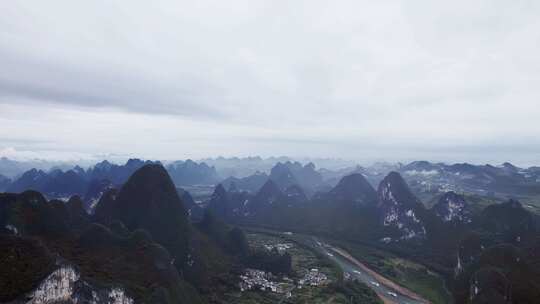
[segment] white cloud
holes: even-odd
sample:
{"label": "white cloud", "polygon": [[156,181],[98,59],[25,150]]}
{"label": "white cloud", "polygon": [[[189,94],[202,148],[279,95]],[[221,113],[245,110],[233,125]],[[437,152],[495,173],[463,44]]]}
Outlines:
{"label": "white cloud", "polygon": [[174,158],[240,154],[332,156],[355,158],[427,158],[441,160],[505,160],[529,162],[537,157],[539,128],[540,68],[540,4],[536,1],[455,1],[444,3],[425,1],[206,1],[94,1],[82,3],[67,1],[8,1],[0,3],[0,115],[2,146],[12,146],[25,151],[73,151],[84,154],[117,153],[160,158]]}

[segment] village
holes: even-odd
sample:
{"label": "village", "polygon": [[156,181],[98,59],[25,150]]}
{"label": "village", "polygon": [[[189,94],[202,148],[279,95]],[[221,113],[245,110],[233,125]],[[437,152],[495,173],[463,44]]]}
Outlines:
{"label": "village", "polygon": [[266,250],[271,251],[275,249],[276,250],[280,253],[278,254],[283,254],[289,249],[293,247],[293,244],[289,243],[280,243],[276,244],[265,244],[264,247]]}
{"label": "village", "polygon": [[[246,269],[244,274],[240,276],[241,282],[240,280],[239,287],[241,292],[252,290],[267,291],[279,294],[283,294],[288,298],[292,296],[292,291],[295,289],[301,289],[305,287],[314,287],[326,285],[330,282],[328,276],[317,268],[312,268],[308,269],[302,269],[299,271],[300,275],[297,279],[292,279],[287,276],[277,276],[271,273],[256,269]],[[262,247],[269,251],[276,250],[281,254],[283,254],[293,247],[293,243],[286,243],[270,244],[266,243]]]}

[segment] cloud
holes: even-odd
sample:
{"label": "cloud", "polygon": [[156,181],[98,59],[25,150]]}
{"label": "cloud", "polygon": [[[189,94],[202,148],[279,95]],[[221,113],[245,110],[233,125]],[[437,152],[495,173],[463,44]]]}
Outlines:
{"label": "cloud", "polygon": [[94,160],[98,160],[92,155],[81,153],[68,152],[54,151],[38,151],[18,150],[13,147],[7,147],[5,148],[0,148],[0,158],[5,157],[12,160],[23,161],[41,160],[44,161],[59,161],[59,160],[67,162],[78,161],[84,160],[85,161]]}
{"label": "cloud", "polygon": [[[176,155],[207,156],[222,154],[327,154],[350,157],[385,157],[397,159],[418,153],[418,157],[460,159],[481,157],[499,148],[497,159],[532,159],[529,147],[538,147],[540,82],[540,26],[538,1],[454,1],[442,4],[428,1],[342,1],[331,3],[327,1],[157,1],[150,4],[133,1],[94,1],[83,3],[59,1],[13,1],[0,4],[0,122],[9,124],[0,130],[0,138],[10,138],[8,145],[24,149],[79,151],[86,153],[129,153],[168,157]],[[512,153],[505,148],[512,145],[524,148]],[[399,155],[392,155],[381,150],[399,151]]]}

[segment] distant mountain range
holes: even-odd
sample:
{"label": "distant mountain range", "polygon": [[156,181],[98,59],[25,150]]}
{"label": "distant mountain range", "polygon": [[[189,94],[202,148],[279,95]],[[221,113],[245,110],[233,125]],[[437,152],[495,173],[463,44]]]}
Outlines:
{"label": "distant mountain range", "polygon": [[[390,172],[380,182],[376,192],[362,173],[354,173],[344,177],[328,192],[321,192],[310,198],[305,196],[295,177],[286,165],[280,164],[275,175],[280,183],[269,177],[266,183],[255,193],[244,192],[243,196],[235,196],[219,185],[208,207],[227,222],[315,234],[323,234],[338,238],[361,240],[376,246],[382,246],[407,255],[412,255],[427,264],[438,264],[442,272],[447,271],[458,304],[473,299],[472,303],[496,303],[509,297],[520,300],[512,303],[533,303],[539,295],[530,288],[539,288],[540,267],[540,218],[527,210],[518,202],[514,200],[479,208],[465,196],[450,190],[439,196],[438,200],[430,209],[417,197],[399,172]],[[509,183],[523,180],[519,169],[511,169],[506,165],[501,167],[482,166],[473,168],[457,166],[452,167],[461,175],[464,170],[491,172],[491,176],[503,176],[504,171],[515,179],[503,179]],[[463,246],[473,246],[466,238],[472,234],[480,235],[478,250],[460,251]],[[505,254],[523,260],[508,264],[501,255]],[[412,168],[420,169],[416,163],[399,171],[411,173]],[[282,188],[294,183],[294,192]],[[513,288],[500,290],[501,282]],[[522,270],[527,280],[517,277]],[[420,176],[434,176],[430,174],[420,173]],[[495,187],[490,183],[486,183],[487,187]]]}
{"label": "distant mountain range", "polygon": [[259,156],[254,156],[252,157],[243,157],[245,158],[236,157],[224,158],[226,157],[208,158],[203,159],[199,162],[203,162],[211,166],[215,167],[219,175],[225,177],[230,177],[241,178],[255,174],[257,172],[269,172],[270,170],[276,163],[290,161],[291,159],[287,157],[277,157],[263,158]]}
{"label": "distant mountain range", "polygon": [[460,192],[465,192],[486,195],[540,195],[540,169],[537,167],[523,168],[519,168],[509,163],[505,163],[500,166],[484,165],[458,164],[448,165],[440,163],[431,163],[424,161],[420,161],[411,163],[400,168],[399,170],[412,187],[424,192],[435,191],[448,191],[452,190]]}
{"label": "distant mountain range", "polygon": [[[213,210],[221,210],[216,213],[220,216],[228,216],[229,220],[248,221],[253,218],[264,221],[265,216],[272,216],[274,211],[279,212],[293,213],[308,208],[314,210],[318,208],[324,209],[331,206],[345,210],[376,210],[379,215],[382,234],[387,233],[385,242],[396,240],[400,238],[409,239],[424,238],[427,233],[428,226],[436,222],[442,225],[446,223],[453,225],[468,225],[477,220],[478,211],[488,210],[492,207],[483,208],[475,207],[473,202],[469,202],[467,197],[452,191],[445,192],[440,195],[437,201],[430,209],[416,196],[400,173],[396,172],[391,172],[381,180],[376,191],[363,174],[355,173],[345,176],[333,188],[326,192],[319,192],[310,198],[300,185],[286,164],[278,164],[262,186],[257,192],[244,191],[232,186],[228,190],[220,184],[216,189],[209,203]],[[235,195],[239,202],[231,198],[233,193],[243,193],[243,196]],[[518,208],[528,213],[520,203]],[[282,210],[283,205],[287,207],[286,211]],[[324,225],[320,221],[315,225]]]}
{"label": "distant mountain range", "polygon": [[[17,277],[22,285],[42,279],[40,275],[52,267],[51,248],[77,263],[92,290],[99,294],[91,280],[105,280],[112,276],[124,285],[129,296],[157,303],[174,296],[181,303],[200,303],[200,293],[215,289],[216,275],[210,256],[220,262],[245,254],[236,250],[244,248],[242,236],[224,223],[311,234],[338,240],[354,241],[402,255],[430,267],[443,275],[457,303],[535,303],[540,296],[540,218],[514,197],[533,197],[539,192],[538,167],[522,169],[507,163],[500,166],[459,164],[451,165],[416,162],[405,165],[378,164],[367,168],[357,166],[334,171],[317,169],[313,163],[277,162],[268,173],[259,173],[241,178],[230,177],[222,181],[214,167],[190,161],[169,163],[165,168],[161,163],[132,159],[122,166],[104,161],[87,170],[77,167],[67,170],[29,170],[12,182],[4,178],[9,193],[0,194],[0,243],[30,251],[24,258],[25,264],[37,267],[29,277]],[[206,200],[196,200],[181,185],[217,184]],[[145,281],[140,281],[147,272],[161,288],[158,293]],[[42,244],[26,237],[43,238]],[[133,269],[127,261],[139,261]],[[114,263],[108,263],[113,253],[115,257]],[[10,258],[0,255],[0,262]],[[66,197],[65,202],[55,199]]]}
{"label": "distant mountain range", "polygon": [[311,163],[304,166],[297,162],[277,162],[268,172],[259,172],[242,178],[232,177],[227,178],[221,182],[226,189],[233,184],[238,189],[254,193],[259,190],[268,178],[273,179],[282,190],[288,186],[294,184],[301,186],[308,196],[314,195],[318,192],[324,193],[329,191],[345,176],[356,173],[364,176],[369,183],[375,187],[392,171],[399,172],[414,194],[418,196],[426,203],[430,202],[446,192],[464,193],[499,199],[534,197],[540,195],[540,167],[520,168],[508,163],[499,166],[485,165],[432,163],[424,161],[418,161],[405,165],[400,164],[378,163],[368,167],[356,166],[332,170],[324,168],[318,169]]}
{"label": "distant mountain range", "polygon": [[35,190],[47,194],[48,196],[57,198],[64,197],[68,197],[73,194],[83,195],[86,190],[86,181],[83,176],[72,170],[67,171],[55,170],[47,173],[41,170],[32,169],[26,172],[7,187],[7,192],[13,192],[18,193],[27,190]]}
{"label": "distant mountain range", "polygon": [[[520,168],[509,163],[505,163],[499,166],[487,165],[433,163],[425,161],[416,161],[405,165],[398,163],[377,163],[364,167],[356,165],[348,166],[350,162],[328,159],[317,159],[318,164],[329,165],[316,168],[314,163],[301,164],[286,157],[263,158],[259,157],[235,158],[225,158],[221,157],[197,162],[191,160],[170,162],[165,166],[178,187],[198,184],[211,185],[220,182],[227,188],[233,181],[238,189],[254,192],[259,190],[269,176],[281,186],[297,183],[310,195],[318,191],[325,192],[335,186],[342,177],[354,173],[362,173],[373,186],[377,186],[384,177],[391,171],[399,172],[407,182],[415,194],[425,198],[449,191],[506,197],[514,195],[539,195],[538,185],[540,185],[540,167]],[[61,162],[54,163],[41,161],[19,162],[0,157],[0,172],[5,178],[0,178],[0,186],[7,190],[6,177],[14,182],[32,169],[49,174],[54,171],[66,172],[72,170],[86,180],[106,179],[117,185],[122,184],[133,171],[148,162],[133,158],[122,165],[113,164],[105,160],[87,169],[77,166],[71,166]],[[293,180],[284,180],[289,172]],[[243,174],[236,174],[234,170],[242,170]]]}
{"label": "distant mountain range", "polygon": [[315,163],[318,167],[333,170],[353,166],[355,162],[351,161],[333,158],[293,158],[284,156],[263,158],[259,156],[253,156],[251,157],[231,157],[227,158],[223,157],[201,159],[200,161],[215,167],[219,175],[225,177],[230,177],[242,178],[256,173],[257,172],[264,172],[268,173],[277,163],[295,162],[308,163]]}
{"label": "distant mountain range", "polygon": [[[209,207],[226,220],[239,221],[255,221],[262,224],[268,218],[283,216],[285,225],[294,223],[287,223],[286,219],[289,214],[300,214],[306,209],[311,209],[307,214],[319,211],[322,215],[328,207],[353,214],[359,210],[367,210],[371,213],[377,213],[382,234],[391,231],[387,235],[380,238],[393,237],[408,239],[415,238],[422,238],[426,233],[423,218],[427,216],[427,210],[421,202],[417,199],[399,173],[393,171],[385,177],[376,191],[362,174],[356,173],[343,177],[339,183],[329,191],[325,193],[319,193],[310,199],[298,183],[286,164],[278,164],[272,172],[280,171],[274,175],[274,179],[270,176],[266,182],[258,191],[253,193],[245,192],[243,196],[236,196],[240,201],[235,201],[232,196],[222,185],[218,185],[209,203]],[[451,211],[443,205],[437,207],[440,213]],[[326,225],[318,218],[314,226],[322,226]],[[310,222],[310,218],[303,218],[303,221]],[[279,214],[283,212],[288,214]]]}
{"label": "distant mountain range", "polygon": [[233,187],[239,190],[251,192],[253,193],[259,191],[264,184],[270,179],[276,184],[279,189],[284,190],[293,185],[301,186],[306,193],[312,194],[325,185],[322,175],[317,171],[315,165],[311,163],[304,165],[298,162],[285,161],[287,162],[278,162],[271,168],[269,174],[260,172],[256,172],[255,174],[242,178],[230,177],[221,182],[226,188]]}
{"label": "distant mountain range", "polygon": [[[0,174],[12,179],[16,178],[26,171],[32,169],[36,169],[46,171],[50,171],[56,169],[64,170],[68,170],[74,166],[74,162],[60,161],[36,160],[29,160],[21,161],[10,159],[6,157],[0,157]],[[84,161],[84,163],[88,163],[88,161]]]}
{"label": "distant mountain range", "polygon": [[[55,169],[48,171],[32,168],[13,180],[0,176],[0,190],[18,193],[27,190],[33,190],[41,192],[49,198],[59,198],[66,199],[76,194],[83,198],[87,206],[93,206],[105,190],[114,187],[120,187],[137,170],[147,164],[155,164],[160,162],[146,161],[135,159],[129,159],[125,164],[119,165],[111,163],[106,160],[101,162],[86,170],[78,166],[65,170]],[[208,184],[212,185],[219,180],[215,168],[188,160],[171,163],[166,167],[174,182],[178,186],[200,184]]]}
{"label": "distant mountain range", "polygon": [[188,185],[195,185],[199,184],[208,185],[214,184],[221,179],[218,174],[215,168],[208,166],[205,162],[197,163],[191,160],[187,160],[185,161],[177,161],[169,164],[166,168],[171,177],[173,181],[177,186]]}
{"label": "distant mountain range", "polygon": [[251,192],[255,192],[259,190],[264,184],[268,180],[269,176],[267,173],[261,172],[257,172],[252,175],[245,177],[241,178],[233,177],[229,177],[219,183],[228,189],[233,189]]}
{"label": "distant mountain range", "polygon": [[[212,161],[232,165],[238,162],[245,164],[263,164],[270,169],[266,172],[259,171],[244,177],[221,177],[216,168],[205,163],[198,163],[191,160],[170,162],[166,168],[177,187],[187,187],[199,185],[214,185],[220,183],[227,189],[233,189],[255,193],[271,178],[282,191],[293,185],[299,186],[307,197],[315,196],[326,193],[338,184],[342,177],[353,174],[361,174],[372,186],[377,186],[390,171],[399,172],[414,194],[419,197],[429,208],[443,194],[450,191],[465,194],[471,194],[503,200],[510,198],[525,198],[540,195],[540,167],[520,168],[508,163],[499,166],[485,165],[431,163],[426,161],[416,161],[406,165],[385,163],[377,163],[367,167],[355,166],[333,170],[323,168],[317,169],[313,163],[303,164],[290,161],[286,158],[274,158],[264,159],[257,157],[239,159],[231,159],[219,158]],[[0,191],[19,192],[30,189],[39,191],[50,198],[67,198],[73,195],[82,197],[87,207],[93,206],[106,189],[122,185],[133,172],[144,165],[158,162],[131,159],[122,165],[114,164],[105,160],[87,169],[77,166],[67,170],[55,169],[49,170],[31,169],[14,179],[0,175]],[[268,167],[268,161],[285,160]],[[1,162],[12,164],[17,163],[4,158]]]}

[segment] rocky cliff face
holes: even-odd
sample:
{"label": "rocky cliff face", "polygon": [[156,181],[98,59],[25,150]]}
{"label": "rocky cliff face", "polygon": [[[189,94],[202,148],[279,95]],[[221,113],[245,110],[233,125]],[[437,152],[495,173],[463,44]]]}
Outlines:
{"label": "rocky cliff face", "polygon": [[91,304],[133,304],[135,301],[125,294],[124,290],[120,288],[98,289],[81,280],[80,275],[76,269],[69,265],[63,265],[52,273],[45,279],[41,282],[37,288],[26,295],[25,300],[15,301],[15,303],[38,304],[68,303],[76,304],[80,303]]}
{"label": "rocky cliff face", "polygon": [[496,268],[487,268],[478,271],[472,276],[469,294],[470,294],[469,299],[471,303],[478,304],[505,303],[512,303],[511,298],[511,283],[504,274],[504,273]]}
{"label": "rocky cliff face", "polygon": [[71,300],[74,292],[74,283],[79,280],[80,276],[72,267],[66,266],[58,269],[51,274],[42,282],[40,284],[38,288],[30,293],[27,297],[32,299],[26,303],[33,304],[51,303]]}
{"label": "rocky cliff face", "polygon": [[392,172],[380,183],[378,190],[378,196],[379,200],[378,207],[382,215],[382,224],[387,227],[392,228],[396,231],[400,239],[410,239],[418,237],[424,237],[426,234],[426,229],[421,217],[425,210],[422,204],[412,193],[405,182],[399,174],[400,173]]}
{"label": "rocky cliff face", "polygon": [[108,180],[92,180],[89,184],[85,195],[83,200],[85,204],[85,208],[89,214],[93,214],[96,206],[103,195],[109,190],[114,188],[114,185]]}
{"label": "rocky cliff face", "polygon": [[446,193],[440,198],[438,202],[433,208],[434,213],[445,222],[471,223],[471,213],[467,202],[463,196],[459,195],[452,191]]}

